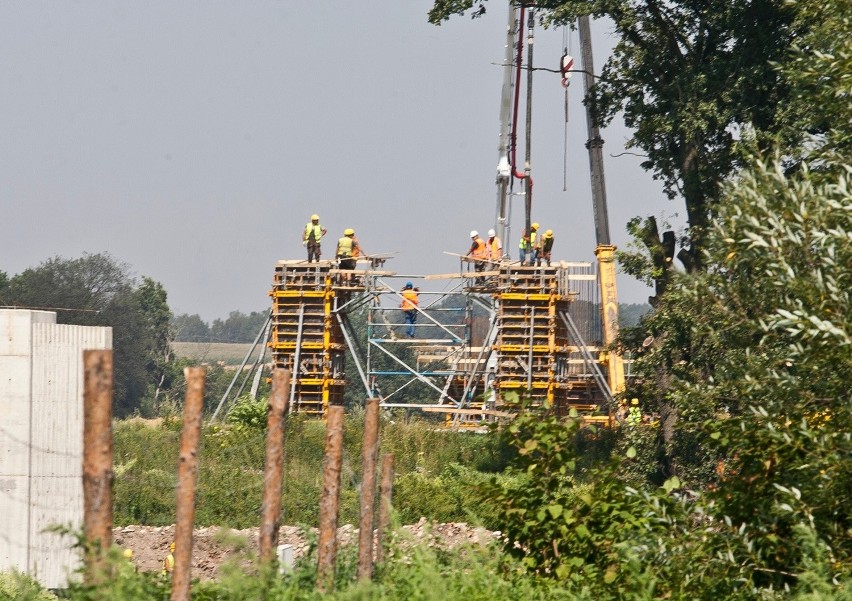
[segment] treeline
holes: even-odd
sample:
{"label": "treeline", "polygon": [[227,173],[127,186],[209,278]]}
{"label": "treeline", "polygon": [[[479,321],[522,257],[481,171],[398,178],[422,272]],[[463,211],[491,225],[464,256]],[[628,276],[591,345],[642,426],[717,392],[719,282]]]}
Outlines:
{"label": "treeline", "polygon": [[238,311],[232,311],[226,319],[215,319],[210,323],[206,322],[197,314],[182,314],[174,316],[171,322],[175,341],[184,342],[205,342],[248,343],[253,342],[264,325],[269,314],[268,310],[245,313]]}
{"label": "treeline", "polygon": [[107,253],[96,253],[73,259],[54,257],[11,277],[0,270],[0,305],[5,306],[56,311],[58,323],[113,327],[113,338],[115,385],[115,413],[120,416],[140,411],[149,413],[156,411],[168,390],[180,383],[180,368],[171,351],[171,312],[168,305],[166,292],[162,284],[148,277],[137,280],[131,273],[129,265],[119,261]]}

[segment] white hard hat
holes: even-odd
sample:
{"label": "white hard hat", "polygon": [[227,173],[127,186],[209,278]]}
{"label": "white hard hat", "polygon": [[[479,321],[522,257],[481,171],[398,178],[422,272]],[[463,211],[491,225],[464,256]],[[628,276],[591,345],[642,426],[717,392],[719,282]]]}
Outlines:
{"label": "white hard hat", "polygon": [[479,236],[478,231],[474,230],[473,229],[470,233],[470,237],[472,237],[473,238]]}
{"label": "white hard hat", "polygon": [[489,229],[488,232],[488,236],[491,237],[495,237],[496,235],[496,233],[494,229]]}

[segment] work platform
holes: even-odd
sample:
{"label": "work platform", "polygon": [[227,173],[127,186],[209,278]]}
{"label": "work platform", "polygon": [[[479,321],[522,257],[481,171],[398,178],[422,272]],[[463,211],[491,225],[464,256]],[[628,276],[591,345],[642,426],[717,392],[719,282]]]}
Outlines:
{"label": "work platform", "polygon": [[[395,283],[401,276],[366,265],[368,269],[340,270],[334,261],[279,261],[275,267],[269,340],[274,366],[292,369],[291,411],[324,416],[329,405],[343,404],[346,387],[362,388],[355,398],[379,397],[383,407],[415,409],[446,414],[447,421],[458,426],[477,425],[514,414],[524,399],[536,405],[547,404],[563,415],[573,408],[595,420],[608,420],[611,396],[600,365],[600,309],[596,299],[596,278],[592,264],[560,262],[548,267],[521,266],[511,262],[491,263],[483,271],[465,271],[464,260],[459,273],[422,277],[427,282],[442,281],[443,290],[421,291],[414,337],[409,337],[400,307],[402,286]],[[350,352],[356,373],[346,373],[346,349]]]}

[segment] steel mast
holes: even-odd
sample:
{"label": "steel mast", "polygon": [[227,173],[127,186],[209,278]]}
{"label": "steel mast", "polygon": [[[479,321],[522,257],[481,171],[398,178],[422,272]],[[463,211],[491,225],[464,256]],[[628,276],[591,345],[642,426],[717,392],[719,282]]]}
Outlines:
{"label": "steel mast", "polygon": [[[600,287],[603,331],[603,343],[610,346],[618,337],[618,306],[616,284],[616,274],[614,257],[616,248],[611,242],[609,228],[602,151],[604,142],[601,138],[593,103],[587,100],[586,107],[586,115],[588,138],[586,145],[589,155],[596,240],[595,254],[598,261],[598,279]],[[577,19],[582,58],[584,90],[587,99],[591,99],[595,83],[589,16],[582,16]],[[622,356],[610,350],[607,362],[610,389],[614,395],[623,392],[625,387],[624,366]]]}

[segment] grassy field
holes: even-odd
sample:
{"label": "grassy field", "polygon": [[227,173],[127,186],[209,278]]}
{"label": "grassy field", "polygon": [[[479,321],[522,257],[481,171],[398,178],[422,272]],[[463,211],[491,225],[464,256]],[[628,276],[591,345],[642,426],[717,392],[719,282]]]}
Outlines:
{"label": "grassy field", "polygon": [[[226,343],[204,342],[173,342],[172,347],[177,357],[213,364],[223,363],[227,365],[240,365],[251,347],[251,343]],[[259,351],[259,346],[252,356],[253,360]]]}

